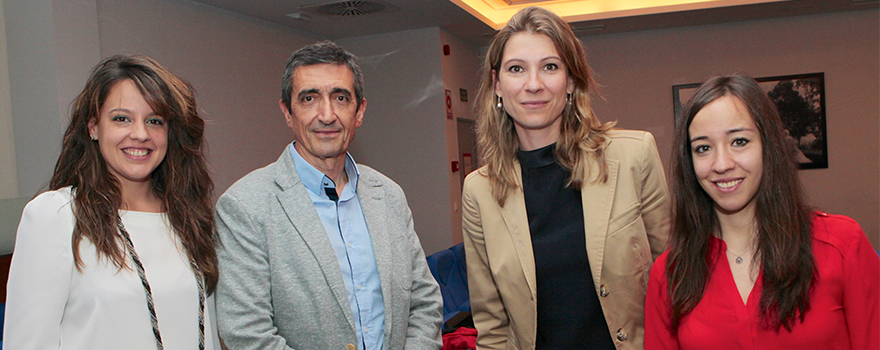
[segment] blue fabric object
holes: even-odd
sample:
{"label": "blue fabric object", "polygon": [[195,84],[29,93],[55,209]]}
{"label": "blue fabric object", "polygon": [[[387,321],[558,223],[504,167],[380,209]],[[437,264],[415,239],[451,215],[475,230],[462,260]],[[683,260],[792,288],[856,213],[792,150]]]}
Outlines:
{"label": "blue fabric object", "polygon": [[5,303],[0,303],[0,349],[2,349],[3,332],[3,328],[5,319]]}
{"label": "blue fabric object", "polygon": [[443,300],[443,314],[444,324],[451,318],[461,312],[470,312],[470,304],[467,277],[465,255],[463,243],[459,243],[451,248],[438,252],[427,257],[427,262],[430,270],[440,287]]}
{"label": "blue fabric object", "polygon": [[354,161],[350,155],[346,154],[345,171],[349,180],[337,198],[330,198],[328,194],[337,192],[336,186],[331,179],[306,161],[294,148],[294,142],[288,146],[297,172],[303,184],[307,189],[320,219],[326,231],[339,263],[355,323],[359,350],[382,349],[384,341],[384,318],[385,309],[378,269],[369,232],[356,190],[359,178],[359,174]]}

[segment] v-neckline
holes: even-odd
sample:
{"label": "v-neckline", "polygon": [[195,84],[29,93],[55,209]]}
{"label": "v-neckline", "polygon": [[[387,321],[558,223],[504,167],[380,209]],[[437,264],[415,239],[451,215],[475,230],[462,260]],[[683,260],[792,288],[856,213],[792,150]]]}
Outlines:
{"label": "v-neckline", "polygon": [[725,288],[731,290],[730,297],[735,301],[737,312],[742,318],[751,317],[759,302],[762,287],[762,276],[763,272],[759,269],[759,273],[754,284],[751,289],[745,303],[743,301],[734,277],[730,263],[726,256],[727,248],[726,244],[722,239],[715,238],[718,242],[718,253],[716,257],[716,265],[722,268],[724,272],[724,279],[727,285]]}

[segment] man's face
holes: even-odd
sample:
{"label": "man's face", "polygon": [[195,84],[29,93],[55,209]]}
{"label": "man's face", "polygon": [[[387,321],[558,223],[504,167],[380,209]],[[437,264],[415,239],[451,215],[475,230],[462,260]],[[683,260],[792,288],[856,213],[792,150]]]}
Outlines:
{"label": "man's face", "polygon": [[279,103],[288,125],[293,131],[296,140],[295,148],[306,161],[315,166],[329,159],[344,159],[348,147],[355,135],[355,130],[361,125],[366,105],[366,99],[362,100],[359,108],[355,95],[353,74],[347,65],[338,64],[318,64],[298,67],[293,72],[291,107],[289,112],[282,100]]}

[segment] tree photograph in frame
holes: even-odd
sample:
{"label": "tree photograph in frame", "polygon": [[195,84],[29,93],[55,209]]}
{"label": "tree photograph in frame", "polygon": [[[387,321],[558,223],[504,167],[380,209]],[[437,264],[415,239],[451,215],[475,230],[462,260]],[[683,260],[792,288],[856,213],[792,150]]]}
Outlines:
{"label": "tree photograph in frame", "polygon": [[[824,90],[824,73],[810,73],[805,74],[757,78],[755,79],[775,104],[791,143],[797,145],[796,160],[800,169],[811,169],[828,168],[826,121]],[[685,104],[699,87],[700,83],[673,85],[673,98],[676,125]]]}

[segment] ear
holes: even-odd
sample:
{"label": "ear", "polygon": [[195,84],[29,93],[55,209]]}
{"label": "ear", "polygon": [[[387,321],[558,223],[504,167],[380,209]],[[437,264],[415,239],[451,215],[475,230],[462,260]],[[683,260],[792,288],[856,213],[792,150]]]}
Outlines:
{"label": "ear", "polygon": [[365,111],[367,104],[367,100],[364,98],[362,98],[360,105],[356,113],[356,120],[355,127],[357,128],[361,126],[362,124]]}
{"label": "ear", "polygon": [[501,91],[498,79],[497,71],[493,68],[491,71],[491,77],[493,84],[494,89],[496,96],[501,96]]}
{"label": "ear", "polygon": [[287,107],[285,103],[281,98],[279,101],[279,107],[283,114],[285,118],[286,123],[291,129],[293,126],[293,118],[294,118],[291,112]]}
{"label": "ear", "polygon": [[574,84],[573,80],[570,76],[566,79],[568,79],[568,82],[566,90],[568,94],[570,94],[574,92]]}
{"label": "ear", "polygon": [[88,127],[89,137],[91,139],[93,139],[97,137],[97,121],[96,123],[97,118],[91,118],[88,123]]}

